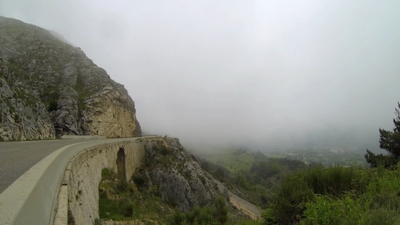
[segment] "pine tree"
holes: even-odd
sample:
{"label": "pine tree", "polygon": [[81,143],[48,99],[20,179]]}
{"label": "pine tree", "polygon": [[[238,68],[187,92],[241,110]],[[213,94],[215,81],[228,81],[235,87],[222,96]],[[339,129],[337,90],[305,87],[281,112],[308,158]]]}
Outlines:
{"label": "pine tree", "polygon": [[376,155],[367,149],[367,154],[365,154],[365,158],[371,167],[376,167],[379,165],[383,166],[386,168],[392,167],[398,163],[400,159],[400,103],[398,103],[398,109],[395,109],[396,118],[393,119],[395,127],[394,127],[393,131],[388,131],[383,129],[379,129],[380,135],[380,148],[385,150],[389,153],[386,155],[380,154]]}

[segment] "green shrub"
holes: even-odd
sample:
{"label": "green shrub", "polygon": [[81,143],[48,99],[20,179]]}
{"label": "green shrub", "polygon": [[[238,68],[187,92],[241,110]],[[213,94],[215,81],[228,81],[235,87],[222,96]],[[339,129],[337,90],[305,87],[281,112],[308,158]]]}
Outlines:
{"label": "green shrub", "polygon": [[358,173],[367,174],[369,178],[369,182],[364,184],[365,186],[360,193],[358,186],[353,186],[352,190],[345,193],[339,196],[324,194],[326,195],[316,195],[314,201],[308,201],[305,205],[305,209],[301,223],[303,225],[312,225],[317,224],[321,225],[328,224],[345,224],[365,225],[380,224],[387,225],[400,223],[400,171],[389,171],[387,170],[381,171],[369,169],[370,170],[360,169]]}
{"label": "green shrub", "polygon": [[[339,166],[329,168],[325,168],[321,166],[315,166],[299,172],[284,179],[277,194],[274,196],[269,204],[269,208],[263,216],[268,224],[297,224],[305,215],[303,214],[307,208],[308,215],[313,215],[309,209],[314,201],[323,202],[330,202],[324,198],[321,201],[320,197],[335,198],[333,199],[346,197],[351,193],[357,195],[366,192],[368,185],[372,178],[368,174],[365,169],[358,169],[354,167],[347,168]],[[319,220],[317,224],[322,223]],[[325,205],[326,207],[331,206]],[[332,222],[331,224],[336,224]]]}
{"label": "green shrub", "polygon": [[345,197],[340,199],[331,198],[330,196],[317,195],[314,201],[307,202],[305,206],[304,218],[301,222],[301,225],[312,225],[316,224],[323,225],[339,224],[344,225],[352,225],[356,221],[365,221],[366,219],[368,207],[368,202],[365,202],[361,199],[353,198],[350,194]]}
{"label": "green shrub", "polygon": [[175,212],[168,222],[169,225],[179,225],[184,224],[197,225],[226,224],[228,221],[228,210],[224,198],[219,196],[215,200],[212,206],[209,206],[201,209],[197,207],[185,213],[183,213],[177,210]]}
{"label": "green shrub", "polygon": [[370,210],[366,217],[365,224],[366,225],[374,225],[378,224],[383,225],[389,225],[400,224],[400,218],[398,212],[397,212],[393,210],[377,209],[379,210]]}
{"label": "green shrub", "polygon": [[162,143],[159,147],[158,145],[158,150],[160,151],[162,155],[167,155],[173,152],[171,151],[173,150],[168,149],[168,147],[163,144]]}
{"label": "green shrub", "polygon": [[303,173],[301,175],[306,182],[312,189],[315,194],[323,194],[335,196],[337,197],[342,195],[344,193],[353,190],[361,193],[364,192],[368,183],[370,178],[364,170],[358,169],[354,167],[349,167],[336,166],[328,168],[318,167],[308,169]]}
{"label": "green shrub", "polygon": [[105,168],[102,171],[102,178],[105,179],[113,179],[117,176],[116,175],[112,170],[113,169]]}
{"label": "green shrub", "polygon": [[295,223],[299,221],[305,208],[304,207],[304,203],[310,200],[314,197],[312,190],[308,185],[304,179],[300,174],[296,174],[298,175],[291,176],[285,179],[282,183],[279,191],[276,196],[272,198],[269,208],[266,214],[264,214],[264,219],[270,223],[268,224],[291,224]]}
{"label": "green shrub", "polygon": [[106,198],[100,198],[99,203],[99,210],[100,218],[104,219],[121,220],[125,220],[130,219],[133,215],[133,206],[132,202],[128,201],[126,200],[128,199],[114,200]]}

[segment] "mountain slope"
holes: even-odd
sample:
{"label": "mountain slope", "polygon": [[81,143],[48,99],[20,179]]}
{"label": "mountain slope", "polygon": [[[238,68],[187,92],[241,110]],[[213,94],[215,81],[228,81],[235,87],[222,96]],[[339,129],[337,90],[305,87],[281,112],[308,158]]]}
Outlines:
{"label": "mountain slope", "polygon": [[[137,141],[144,143],[145,151],[145,156],[140,167],[136,171],[128,182],[121,182],[116,174],[112,174],[107,170],[103,170],[102,176],[102,182],[99,186],[100,199],[99,203],[100,219],[105,220],[128,220],[141,221],[146,224],[171,224],[164,219],[173,217],[174,209],[192,216],[193,218],[202,214],[195,210],[199,209],[212,208],[215,204],[217,199],[221,199],[226,205],[228,211],[226,213],[230,221],[235,223],[245,219],[257,219],[261,217],[259,208],[230,192],[224,184],[217,180],[210,174],[203,170],[200,165],[196,156],[190,153],[182,146],[177,138],[163,137],[146,137]],[[157,221],[157,223],[146,223],[149,219]],[[120,224],[118,223],[102,223],[105,224]],[[189,224],[197,224],[193,222]],[[198,221],[198,224],[203,224]],[[130,224],[137,224],[133,222]]]}
{"label": "mountain slope", "polygon": [[125,88],[111,79],[104,69],[97,66],[85,55],[83,51],[66,43],[59,39],[50,32],[39,27],[8,18],[0,17],[0,140],[50,139],[65,133],[76,134],[99,135],[109,137],[122,137],[141,136],[140,126],[137,120],[134,103]]}

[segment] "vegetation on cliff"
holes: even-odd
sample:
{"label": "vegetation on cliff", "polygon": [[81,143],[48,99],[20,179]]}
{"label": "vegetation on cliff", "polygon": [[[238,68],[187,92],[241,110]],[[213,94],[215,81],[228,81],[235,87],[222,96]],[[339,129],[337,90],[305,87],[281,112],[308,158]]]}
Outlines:
{"label": "vegetation on cliff", "polygon": [[139,191],[135,185],[131,183],[121,181],[116,173],[107,168],[102,170],[102,180],[99,186],[99,215],[102,220],[127,221],[135,220],[145,222],[148,224],[157,224],[157,221],[164,221],[170,218],[174,211],[173,207],[164,202],[159,196],[156,189],[146,190]]}
{"label": "vegetation on cliff", "polygon": [[226,205],[225,199],[220,196],[214,200],[212,205],[206,207],[200,208],[201,207],[196,207],[191,210],[187,212],[183,212],[183,213],[178,210],[176,210],[172,217],[169,219],[168,224],[171,225],[182,225],[186,224],[191,225],[206,225],[219,224],[223,225],[228,223],[228,209]]}

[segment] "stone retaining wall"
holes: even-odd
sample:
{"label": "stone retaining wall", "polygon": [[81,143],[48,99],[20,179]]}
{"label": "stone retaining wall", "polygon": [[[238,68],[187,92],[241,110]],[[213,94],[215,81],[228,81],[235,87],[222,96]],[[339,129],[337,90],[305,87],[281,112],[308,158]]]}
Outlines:
{"label": "stone retaining wall", "polygon": [[101,173],[103,168],[110,168],[116,173],[120,175],[122,179],[129,180],[135,171],[140,165],[145,153],[144,144],[137,141],[126,141],[116,143],[106,144],[88,149],[75,156],[71,161],[66,172],[67,177],[64,184],[68,186],[68,224],[85,225],[94,224],[95,219],[99,218],[99,207],[98,209],[99,194],[98,187],[101,180]]}

